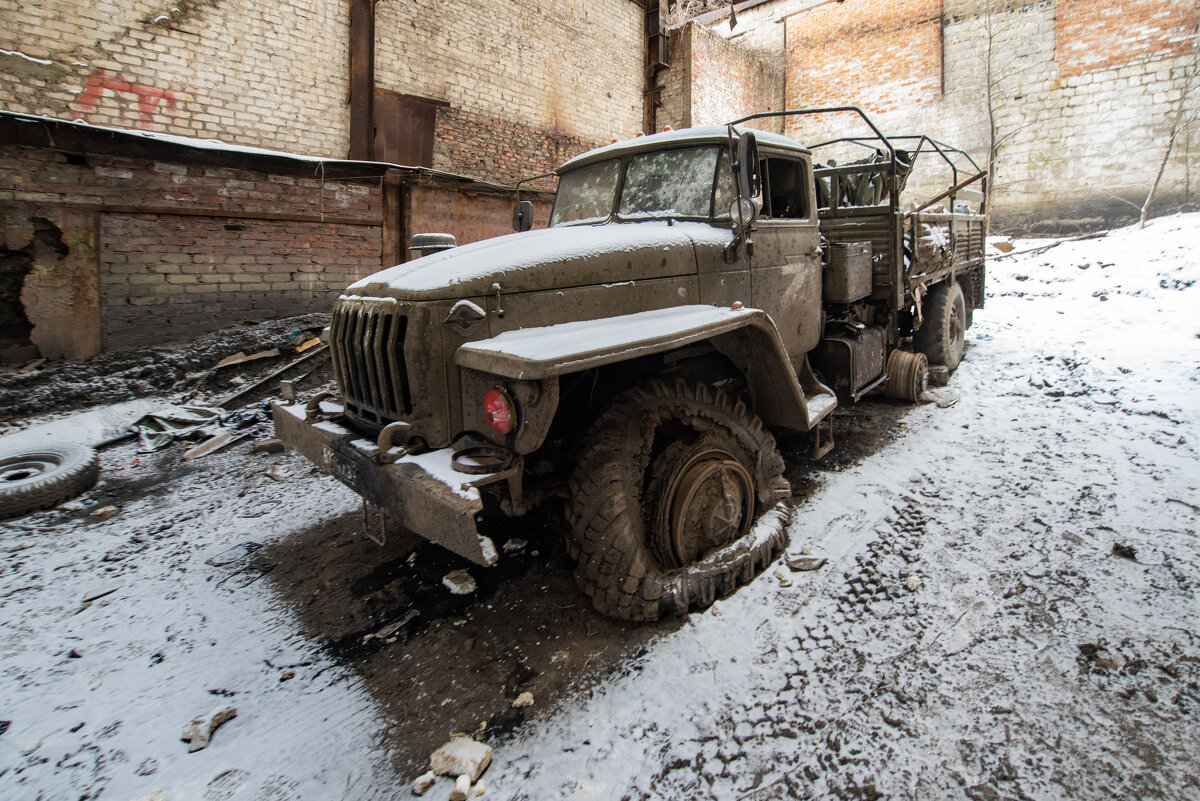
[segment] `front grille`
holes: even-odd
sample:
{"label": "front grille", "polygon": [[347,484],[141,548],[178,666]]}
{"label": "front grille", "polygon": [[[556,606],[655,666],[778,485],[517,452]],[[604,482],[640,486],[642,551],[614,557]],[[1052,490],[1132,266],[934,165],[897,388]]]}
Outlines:
{"label": "front grille", "polygon": [[397,301],[390,299],[345,298],[340,301],[332,315],[330,341],[333,364],[339,387],[350,408],[357,416],[381,425],[411,414],[411,400],[404,356],[404,343],[408,319]]}

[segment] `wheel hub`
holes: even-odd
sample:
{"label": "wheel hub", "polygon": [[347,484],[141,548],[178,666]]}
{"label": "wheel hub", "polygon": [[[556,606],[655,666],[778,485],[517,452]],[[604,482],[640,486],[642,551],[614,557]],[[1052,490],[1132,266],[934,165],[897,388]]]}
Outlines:
{"label": "wheel hub", "polygon": [[0,483],[14,483],[26,481],[41,475],[53,469],[55,465],[49,462],[35,459],[24,458],[19,460],[10,460],[0,464]]}
{"label": "wheel hub", "polygon": [[693,563],[709,552],[731,542],[747,533],[753,517],[754,501],[753,480],[743,465],[727,452],[714,449],[694,454],[677,472],[669,490],[670,508],[668,522],[672,554],[679,566]]}

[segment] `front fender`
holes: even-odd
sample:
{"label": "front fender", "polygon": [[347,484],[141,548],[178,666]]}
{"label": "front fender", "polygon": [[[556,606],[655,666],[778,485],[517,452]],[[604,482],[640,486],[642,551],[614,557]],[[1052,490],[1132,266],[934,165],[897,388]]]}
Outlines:
{"label": "front fender", "polygon": [[721,308],[704,305],[688,305],[593,320],[578,321],[505,332],[493,338],[463,344],[454,357],[460,367],[514,380],[541,380],[674,350],[697,342],[709,342],[744,370],[757,411],[767,424],[808,431],[837,405],[832,392],[813,378],[804,355],[796,355],[801,368],[799,376],[783,346],[773,320],[763,310]]}

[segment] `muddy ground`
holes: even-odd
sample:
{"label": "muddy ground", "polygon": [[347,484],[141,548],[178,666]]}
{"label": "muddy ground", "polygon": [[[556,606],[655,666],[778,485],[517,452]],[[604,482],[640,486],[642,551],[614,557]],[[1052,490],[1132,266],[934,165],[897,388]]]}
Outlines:
{"label": "muddy ground", "polygon": [[[551,507],[509,525],[494,537],[507,550],[498,567],[484,571],[396,530],[379,540],[376,519],[363,522],[357,497],[292,454],[252,454],[248,443],[187,463],[183,444],[149,455],[127,442],[104,450],[102,484],[76,503],[1,525],[0,797],[129,799],[162,789],[168,799],[396,798],[427,765],[428,753],[454,732],[470,732],[496,749],[485,798],[973,798],[1192,798],[1200,796],[1200,633],[1197,462],[1200,342],[1191,302],[1200,219],[1180,216],[1094,242],[1069,243],[992,264],[987,309],[977,313],[966,360],[937,403],[908,408],[876,398],[837,412],[837,448],[818,464],[808,458],[805,438],[781,437],[793,490],[792,553],[806,547],[830,560],[817,572],[793,573],[781,562],[709,611],[646,627],[596,616],[572,581],[561,516]],[[178,738],[185,722],[224,702],[239,709],[205,750],[191,754]],[[456,569],[468,569],[479,589],[453,596],[441,578]],[[533,706],[511,705],[525,691]],[[448,781],[427,797],[447,797]]]}

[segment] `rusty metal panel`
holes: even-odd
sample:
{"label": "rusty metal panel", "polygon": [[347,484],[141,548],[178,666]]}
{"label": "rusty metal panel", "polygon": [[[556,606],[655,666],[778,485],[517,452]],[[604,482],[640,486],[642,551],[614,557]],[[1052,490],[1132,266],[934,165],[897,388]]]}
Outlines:
{"label": "rusty metal panel", "polygon": [[374,160],[372,127],[375,76],[374,65],[375,35],[375,0],[350,0],[350,51],[349,55],[350,99],[350,159]]}
{"label": "rusty metal panel", "polygon": [[374,137],[375,159],[408,166],[432,167],[437,115],[437,108],[449,105],[444,102],[402,94],[378,88],[375,92],[375,126]]}

